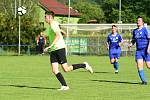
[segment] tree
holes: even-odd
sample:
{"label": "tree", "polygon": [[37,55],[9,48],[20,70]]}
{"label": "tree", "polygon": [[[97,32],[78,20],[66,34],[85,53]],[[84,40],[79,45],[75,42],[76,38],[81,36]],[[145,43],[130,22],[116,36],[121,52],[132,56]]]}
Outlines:
{"label": "tree", "polygon": [[[123,24],[124,23],[135,23],[136,21],[136,17],[140,15],[141,16],[144,18],[145,22],[147,22],[149,25],[150,21],[150,5],[149,7],[150,3],[150,0],[141,0],[143,1],[139,0],[122,0],[122,5],[121,3],[122,9],[121,14]],[[97,4],[101,5],[102,8],[104,12],[105,18],[107,23],[111,23],[116,22],[119,20],[119,0],[94,0]]]}
{"label": "tree", "polygon": [[[18,44],[19,39],[18,34],[18,14],[15,19],[15,13],[14,0],[0,0],[0,44]],[[35,40],[35,36],[37,36],[38,32],[36,32],[40,30],[40,27],[37,27],[38,25],[39,24],[37,15],[38,15],[36,11],[36,6],[38,5],[38,1],[40,0],[20,0],[22,1],[21,4],[23,4],[22,6],[26,7],[27,11],[27,13],[25,15],[21,16],[21,44],[33,44]],[[14,47],[12,47],[8,49],[18,50],[18,48]],[[27,50],[27,47],[22,47],[21,50]],[[19,0],[15,0],[17,1],[17,7],[18,9]]]}
{"label": "tree", "polygon": [[[15,12],[14,14],[15,9],[14,4],[14,0],[0,0],[0,12],[1,10],[0,16],[1,20],[0,21],[0,43],[7,44],[18,44],[18,14],[16,18],[14,16]],[[31,44],[34,37],[35,37],[34,30],[36,26],[38,23],[37,19],[36,18],[35,6],[37,6],[38,0],[21,0],[21,4],[26,7],[27,11],[27,13],[25,15],[21,16],[21,43],[24,44]],[[18,4],[19,4],[19,0],[15,0],[17,1],[16,4],[17,2],[17,7],[19,7]]]}
{"label": "tree", "polygon": [[104,22],[104,15],[103,11],[100,6],[95,3],[86,2],[83,0],[83,1],[78,0],[74,2],[73,8],[77,10],[78,10],[81,15],[80,17],[82,18],[79,20],[79,23],[86,23],[90,20],[97,20],[98,23]]}

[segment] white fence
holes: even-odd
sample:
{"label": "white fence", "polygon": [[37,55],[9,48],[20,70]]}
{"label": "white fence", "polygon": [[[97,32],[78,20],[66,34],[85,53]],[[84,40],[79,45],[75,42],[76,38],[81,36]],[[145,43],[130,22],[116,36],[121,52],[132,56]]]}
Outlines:
{"label": "white fence", "polygon": [[[135,24],[61,24],[61,28],[67,32],[66,42],[68,49],[68,54],[76,54],[83,55],[81,54],[92,55],[107,55],[108,53],[106,45],[106,40],[107,36],[111,31],[111,29],[112,25],[116,25],[118,28],[118,33],[119,33],[123,36],[124,40],[124,44],[122,48],[123,53],[121,54],[126,55],[133,55],[135,50],[135,46],[130,49],[128,47],[128,43],[129,45],[132,36],[131,34],[133,30],[133,29],[137,28],[137,25]],[[144,25],[147,27],[147,24]]]}

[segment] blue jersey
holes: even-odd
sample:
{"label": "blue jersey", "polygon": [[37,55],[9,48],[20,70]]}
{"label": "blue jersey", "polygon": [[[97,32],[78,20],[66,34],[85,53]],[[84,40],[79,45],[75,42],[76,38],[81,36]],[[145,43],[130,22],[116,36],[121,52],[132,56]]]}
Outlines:
{"label": "blue jersey", "polygon": [[137,50],[141,50],[145,51],[147,48],[149,43],[150,35],[150,31],[145,27],[143,27],[143,28],[139,30],[138,28],[133,30],[133,34],[132,41],[134,43],[136,43],[136,48]]}
{"label": "blue jersey", "polygon": [[119,44],[122,40],[122,39],[121,35],[117,33],[114,37],[114,35],[112,35],[112,33],[108,35],[107,40],[107,41],[109,45],[109,50],[114,49],[114,50],[117,49],[121,49],[119,45]]}

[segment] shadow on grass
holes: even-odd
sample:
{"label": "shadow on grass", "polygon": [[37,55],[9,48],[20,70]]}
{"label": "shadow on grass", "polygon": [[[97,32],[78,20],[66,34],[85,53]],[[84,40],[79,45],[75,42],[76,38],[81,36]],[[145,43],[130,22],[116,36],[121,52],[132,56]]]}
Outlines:
{"label": "shadow on grass", "polygon": [[96,71],[93,73],[97,73],[108,74],[112,74],[112,72],[100,72]]}
{"label": "shadow on grass", "polygon": [[[106,72],[102,71],[104,72],[94,71],[94,75],[95,73],[98,74],[96,73],[100,74],[98,73],[103,74],[112,74],[112,72]],[[83,70],[85,71],[77,71],[80,72],[87,72],[87,70]]]}
{"label": "shadow on grass", "polygon": [[136,85],[141,83],[135,82],[128,82],[118,81],[106,80],[90,80],[93,81],[102,82],[111,83],[115,83],[128,84],[135,84]]}
{"label": "shadow on grass", "polygon": [[55,90],[59,88],[53,88],[41,87],[36,87],[24,85],[0,85],[0,87],[5,87],[3,86],[8,87],[12,87],[23,88],[27,88],[40,89],[46,89]]}

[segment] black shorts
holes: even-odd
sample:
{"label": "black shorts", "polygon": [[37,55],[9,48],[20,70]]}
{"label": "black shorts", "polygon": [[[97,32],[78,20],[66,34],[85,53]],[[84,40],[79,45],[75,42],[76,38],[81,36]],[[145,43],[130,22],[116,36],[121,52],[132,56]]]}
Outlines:
{"label": "black shorts", "polygon": [[50,62],[52,63],[56,63],[57,61],[60,65],[61,64],[67,63],[66,55],[66,51],[64,47],[63,49],[61,49],[54,51],[50,52]]}

